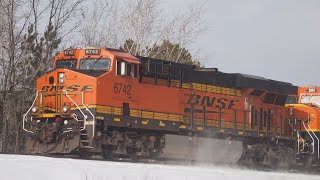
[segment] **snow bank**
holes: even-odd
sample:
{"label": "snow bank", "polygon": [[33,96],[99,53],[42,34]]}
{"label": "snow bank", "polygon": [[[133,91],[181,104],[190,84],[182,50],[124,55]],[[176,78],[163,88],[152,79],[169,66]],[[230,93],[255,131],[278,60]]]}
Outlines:
{"label": "snow bank", "polygon": [[0,180],[217,180],[221,179],[226,180],[256,180],[297,180],[306,179],[311,180],[316,179],[320,179],[320,176],[315,176],[268,172],[261,172],[231,168],[215,167],[183,166],[148,164],[128,163],[101,161],[77,160],[73,159],[51,158],[45,157],[29,156],[7,155],[0,155]]}

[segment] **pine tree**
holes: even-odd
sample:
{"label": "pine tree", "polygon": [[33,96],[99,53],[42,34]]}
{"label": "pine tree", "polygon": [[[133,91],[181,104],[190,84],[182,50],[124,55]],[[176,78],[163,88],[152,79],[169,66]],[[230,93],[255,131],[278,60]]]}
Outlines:
{"label": "pine tree", "polygon": [[161,44],[155,44],[151,47],[141,47],[136,44],[132,39],[127,39],[124,44],[124,45],[120,47],[120,49],[126,52],[128,52],[134,55],[150,57],[153,58],[166,60],[185,64],[194,65],[198,68],[202,67],[201,66],[200,62],[193,59],[192,55],[191,54],[187,48],[183,47],[178,43],[173,43],[168,40],[164,40]]}

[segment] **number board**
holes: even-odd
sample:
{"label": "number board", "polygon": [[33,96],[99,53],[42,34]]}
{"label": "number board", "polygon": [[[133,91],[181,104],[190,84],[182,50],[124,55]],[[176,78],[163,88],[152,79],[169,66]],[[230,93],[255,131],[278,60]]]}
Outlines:
{"label": "number board", "polygon": [[131,96],[132,85],[130,84],[114,83],[114,93],[117,94],[121,94]]}
{"label": "number board", "polygon": [[306,91],[309,93],[316,93],[317,91],[317,89],[311,88]]}
{"label": "number board", "polygon": [[72,49],[67,49],[69,50],[64,50],[64,55],[67,56],[73,56],[74,54],[74,50]]}
{"label": "number board", "polygon": [[86,49],[85,52],[86,55],[99,55],[100,53],[100,49]]}

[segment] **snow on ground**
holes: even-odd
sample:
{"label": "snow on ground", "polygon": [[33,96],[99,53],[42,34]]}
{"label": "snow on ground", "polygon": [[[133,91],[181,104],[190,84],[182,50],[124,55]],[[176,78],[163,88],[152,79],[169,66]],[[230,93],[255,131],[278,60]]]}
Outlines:
{"label": "snow on ground", "polygon": [[217,180],[221,179],[226,180],[231,180],[235,179],[240,180],[297,180],[308,179],[306,180],[320,179],[320,176],[311,176],[307,175],[269,172],[263,172],[222,167],[216,167],[212,166],[208,167],[193,166],[171,165],[147,164],[116,162],[100,161],[78,160],[74,159],[54,158],[31,156],[7,155],[0,155],[0,180]]}

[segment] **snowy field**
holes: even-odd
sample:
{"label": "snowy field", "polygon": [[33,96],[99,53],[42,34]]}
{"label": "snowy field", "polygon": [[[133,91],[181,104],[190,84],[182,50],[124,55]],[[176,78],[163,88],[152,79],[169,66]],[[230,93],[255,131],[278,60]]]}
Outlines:
{"label": "snowy field", "polygon": [[266,172],[261,172],[231,168],[216,167],[184,166],[163,165],[151,164],[124,163],[118,162],[94,161],[56,158],[52,158],[32,156],[4,155],[0,155],[0,180],[217,180],[221,179],[226,180],[257,180],[305,180],[320,179],[320,176],[313,176],[282,173]]}

